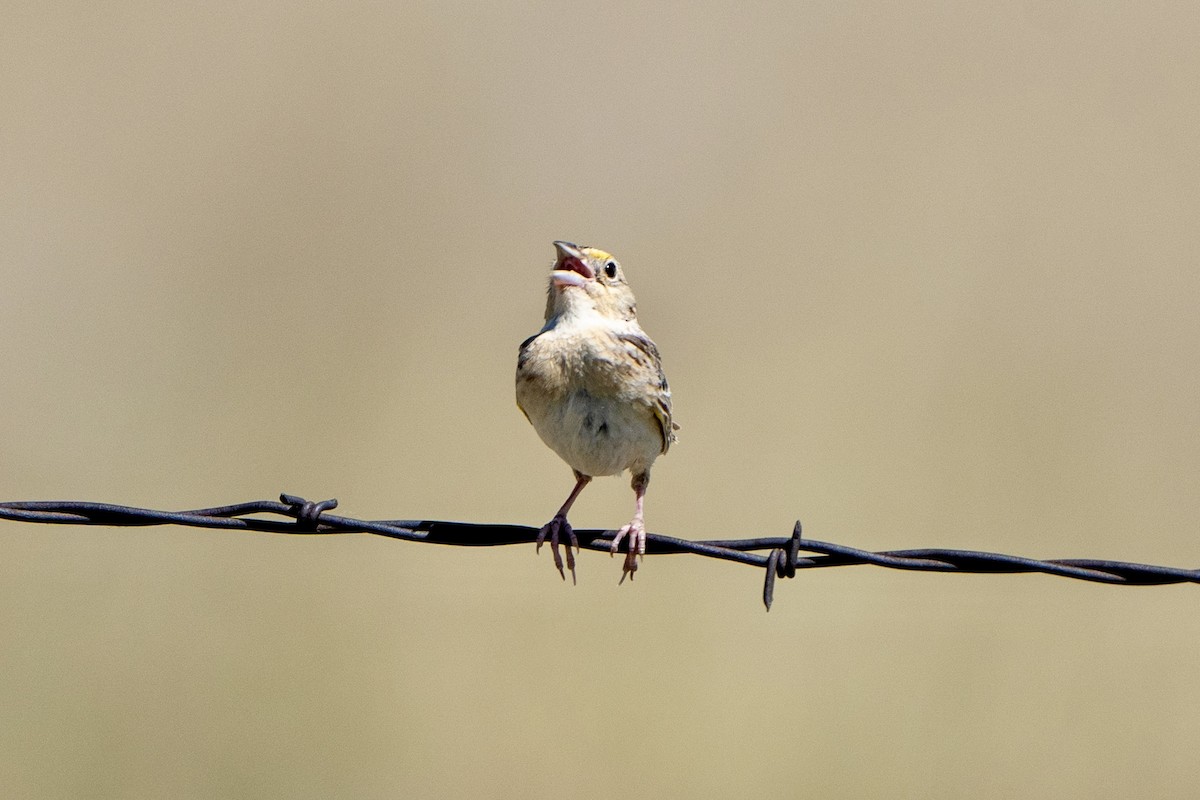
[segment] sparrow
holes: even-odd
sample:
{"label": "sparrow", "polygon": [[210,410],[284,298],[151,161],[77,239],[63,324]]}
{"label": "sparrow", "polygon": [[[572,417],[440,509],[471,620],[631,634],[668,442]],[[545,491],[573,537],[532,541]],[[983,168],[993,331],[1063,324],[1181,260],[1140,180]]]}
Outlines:
{"label": "sparrow", "polygon": [[645,551],[644,500],[653,463],[676,439],[671,407],[671,395],[657,347],[637,323],[635,299],[618,262],[606,251],[555,240],[557,256],[550,273],[544,327],[520,344],[516,374],[516,403],[546,445],[572,467],[576,483],[561,508],[537,534],[537,551],[548,537],[556,568],[565,581],[558,543],[567,537],[566,564],[575,582],[575,559],[571,547],[577,552],[580,544],[566,517],[582,490],[594,477],[617,475],[629,469],[636,508],[631,521],[617,531],[609,553],[616,554],[622,540],[628,537],[628,549],[621,576],[632,578]]}

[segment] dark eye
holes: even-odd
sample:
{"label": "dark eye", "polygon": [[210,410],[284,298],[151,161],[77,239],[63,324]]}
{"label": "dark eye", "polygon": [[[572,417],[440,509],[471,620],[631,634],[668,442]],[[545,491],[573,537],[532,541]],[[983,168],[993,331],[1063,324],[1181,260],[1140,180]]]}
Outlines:
{"label": "dark eye", "polygon": [[615,278],[617,273],[617,265],[615,261],[610,260],[605,263],[604,269],[605,275],[609,278]]}

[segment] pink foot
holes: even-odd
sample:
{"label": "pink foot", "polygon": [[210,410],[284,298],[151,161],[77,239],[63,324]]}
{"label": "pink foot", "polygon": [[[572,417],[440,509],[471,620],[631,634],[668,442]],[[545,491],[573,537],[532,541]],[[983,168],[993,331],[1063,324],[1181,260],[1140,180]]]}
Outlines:
{"label": "pink foot", "polygon": [[618,530],[610,548],[610,555],[618,553],[621,542],[628,534],[629,538],[627,554],[623,566],[621,581],[622,583],[627,575],[631,581],[638,567],[638,558],[644,556],[646,544],[646,534],[643,521],[636,517],[627,525]]}
{"label": "pink foot", "polygon": [[575,558],[571,548],[574,546],[576,553],[579,549],[579,544],[575,534],[565,515],[559,514],[540,529],[536,542],[536,551],[539,552],[548,535],[554,563],[564,581],[565,577],[562,558],[559,551],[560,535],[565,535],[571,543],[566,546],[566,567],[571,571],[573,584],[576,584],[575,565]]}

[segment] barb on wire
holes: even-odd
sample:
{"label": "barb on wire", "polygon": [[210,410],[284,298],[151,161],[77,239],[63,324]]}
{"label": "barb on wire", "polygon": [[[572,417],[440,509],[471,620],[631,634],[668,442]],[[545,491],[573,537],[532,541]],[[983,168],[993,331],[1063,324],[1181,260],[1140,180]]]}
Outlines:
{"label": "barb on wire", "polygon": [[[763,602],[770,610],[776,578],[793,578],[798,570],[853,565],[869,565],[906,570],[966,573],[1039,573],[1115,585],[1161,585],[1200,582],[1200,570],[1092,559],[1042,560],[987,552],[931,548],[875,552],[804,538],[798,521],[789,537],[695,541],[648,533],[647,554],[695,554],[764,568]],[[313,502],[284,493],[278,501],[257,501],[187,511],[169,512],[103,503],[68,501],[30,501],[0,502],[0,519],[51,524],[121,526],[175,525],[305,535],[366,533],[409,541],[461,546],[493,546],[535,542],[539,529],[526,526],[421,520],[361,520],[327,513],[338,505],[335,499]],[[581,548],[608,552],[615,532],[610,530],[575,529]],[[276,515],[285,521],[257,515]]]}

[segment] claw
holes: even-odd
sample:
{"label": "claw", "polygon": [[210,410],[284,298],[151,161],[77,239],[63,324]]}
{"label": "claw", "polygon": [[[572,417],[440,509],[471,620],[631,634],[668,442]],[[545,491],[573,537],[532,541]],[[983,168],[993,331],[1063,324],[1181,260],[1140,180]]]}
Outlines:
{"label": "claw", "polygon": [[580,548],[577,537],[565,516],[557,514],[553,519],[540,529],[536,542],[536,552],[540,552],[541,547],[549,536],[554,565],[565,582],[564,562],[559,550],[560,542],[560,535],[565,534],[570,543],[566,547],[566,568],[572,573],[572,583],[576,585],[575,560],[575,554],[572,549],[578,552]]}
{"label": "claw", "polygon": [[618,552],[621,541],[628,535],[629,537],[627,553],[622,568],[622,576],[618,584],[622,584],[626,577],[632,581],[638,568],[638,561],[640,557],[644,557],[646,544],[646,533],[642,522],[635,518],[631,523],[618,530],[610,548],[610,557]]}

